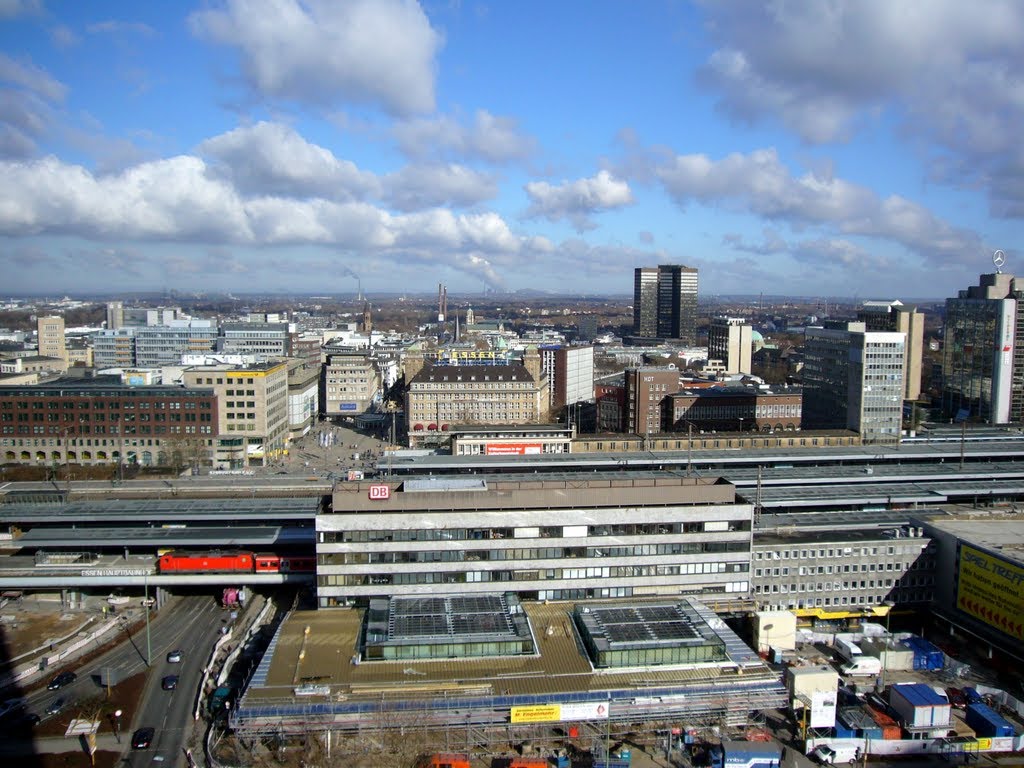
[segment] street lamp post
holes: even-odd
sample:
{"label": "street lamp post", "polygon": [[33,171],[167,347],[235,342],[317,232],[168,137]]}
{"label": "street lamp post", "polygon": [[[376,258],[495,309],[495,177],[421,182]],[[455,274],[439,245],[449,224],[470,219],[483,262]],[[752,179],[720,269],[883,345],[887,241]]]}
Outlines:
{"label": "street lamp post", "polygon": [[122,715],[122,710],[118,709],[113,714],[113,721],[115,738],[118,744],[120,744],[119,732],[120,730],[120,719]]}
{"label": "street lamp post", "polygon": [[145,611],[146,631],[147,652],[146,657],[146,663],[147,667],[151,667],[151,654],[150,615],[150,608],[148,588],[148,572],[144,577],[144,597],[143,606]]}
{"label": "street lamp post", "polygon": [[885,685],[885,673],[889,659],[889,650],[891,646],[890,623],[891,612],[896,603],[891,600],[887,600],[882,602],[886,609],[886,623],[885,648],[883,654],[884,658],[880,672],[880,679],[881,689],[884,693]]}

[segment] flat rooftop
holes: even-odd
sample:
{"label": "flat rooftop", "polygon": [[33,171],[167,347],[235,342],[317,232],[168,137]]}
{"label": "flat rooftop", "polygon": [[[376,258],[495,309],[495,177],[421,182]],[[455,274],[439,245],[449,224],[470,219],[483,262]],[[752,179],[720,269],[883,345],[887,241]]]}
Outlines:
{"label": "flat rooftop", "polygon": [[991,515],[970,515],[959,518],[929,518],[926,523],[961,540],[987,549],[1024,565],[1024,514],[1012,513],[998,519]]}
{"label": "flat rooftop", "polygon": [[628,688],[777,680],[777,675],[709,609],[694,601],[693,606],[726,644],[727,662],[689,666],[631,668],[596,671],[582,648],[571,615],[576,602],[522,604],[537,639],[538,654],[509,657],[382,661],[354,664],[364,612],[344,609],[295,612],[286,619],[254,676],[245,697],[245,705],[280,704],[295,700],[295,689],[311,683],[330,687],[330,696],[336,700],[378,700],[383,696],[435,697],[465,695],[485,696],[552,695],[563,693],[593,693],[602,699],[608,690]]}

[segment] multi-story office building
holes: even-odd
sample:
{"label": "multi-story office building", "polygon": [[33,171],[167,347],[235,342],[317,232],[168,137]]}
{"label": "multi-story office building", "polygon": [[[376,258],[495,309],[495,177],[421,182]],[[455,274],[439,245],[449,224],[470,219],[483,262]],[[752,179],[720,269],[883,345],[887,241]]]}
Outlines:
{"label": "multi-story office building", "polygon": [[775,392],[747,387],[730,386],[699,389],[686,389],[671,396],[672,431],[685,432],[689,430],[706,431],[727,431],[731,430],[769,432],[799,430],[801,423],[802,395],[798,387]]}
{"label": "multi-story office building", "polygon": [[0,447],[5,462],[41,465],[91,464],[130,464],[176,466],[194,463],[209,464],[211,446],[217,435],[218,405],[213,389],[204,387],[137,387],[122,384],[119,377],[98,377],[91,379],[63,379],[53,382],[28,386],[0,387]]}
{"label": "multi-story office building", "polygon": [[216,341],[217,351],[226,354],[257,355],[266,359],[289,356],[290,352],[289,345],[290,338],[288,323],[252,322],[243,323],[224,323],[220,330],[220,334]]}
{"label": "multi-story office building", "polygon": [[542,369],[548,380],[550,407],[553,413],[558,414],[568,405],[593,399],[594,383],[594,350],[592,346],[542,346],[538,349],[541,356]]}
{"label": "multi-story office building", "polygon": [[322,371],[321,404],[324,415],[329,417],[346,416],[355,416],[369,410],[373,404],[379,401],[381,396],[381,379],[376,359],[372,351],[354,349],[342,352],[328,352]]}
{"label": "multi-story office building", "polygon": [[898,301],[865,301],[857,315],[857,320],[865,323],[867,331],[899,332],[904,333],[906,337],[904,372],[904,400],[915,401],[920,397],[921,392],[924,316],[913,307],[907,307]]}
{"label": "multi-story office building", "polygon": [[685,344],[693,346],[696,342],[697,316],[698,272],[697,268],[675,265],[659,265],[658,270],[658,337],[665,339],[676,339]]}
{"label": "multi-story office building", "polygon": [[708,340],[708,360],[720,360],[726,373],[750,374],[752,370],[751,362],[752,350],[752,327],[741,318],[717,317],[712,319],[709,329]]}
{"label": "multi-story office building", "polygon": [[118,330],[124,326],[124,313],[123,302],[119,301],[112,301],[106,303],[106,311],[105,330]]}
{"label": "multi-story office building", "polygon": [[829,327],[810,327],[805,332],[805,361],[803,373],[802,429],[849,429],[859,433],[864,443],[898,442],[901,435],[905,334],[893,332],[868,332],[863,323],[852,322]]}
{"label": "multi-story office building", "polygon": [[408,382],[405,405],[410,446],[421,446],[436,438],[438,432],[445,432],[454,424],[467,425],[529,424],[546,421],[548,413],[547,379],[540,374],[540,358],[535,350],[526,354],[527,364],[515,362],[490,365],[449,365],[425,364]]}
{"label": "multi-story office building", "polygon": [[608,376],[601,377],[595,381],[595,400],[596,406],[595,425],[597,433],[610,432],[623,432],[625,428],[626,403],[625,384],[625,376],[622,372]]}
{"label": "multi-story office building", "polygon": [[[115,329],[104,329],[93,334],[94,363],[97,368],[134,367],[157,367],[180,363],[183,355],[208,353],[214,351],[217,338],[217,329],[212,320],[174,319],[167,324],[157,325],[128,325],[127,320],[129,310],[125,309],[125,326]],[[145,310],[154,313],[158,310]]]}
{"label": "multi-story office building", "polygon": [[65,338],[65,324],[62,316],[42,316],[37,319],[37,329],[38,351],[40,356],[61,359],[66,369],[68,359]]}
{"label": "multi-story office building", "polygon": [[735,487],[716,478],[688,478],[657,472],[572,477],[553,475],[406,478],[401,483],[345,485],[336,492],[332,512],[317,515],[318,596],[321,607],[362,603],[373,597],[430,595],[452,589],[475,594],[514,590],[521,598],[565,600],[664,595],[694,594],[725,599],[749,596],[749,579],[752,505],[736,501]]}
{"label": "multi-story office building", "polygon": [[633,333],[636,337],[649,338],[673,339],[691,345],[696,341],[696,316],[698,285],[698,269],[676,265],[661,265],[656,268],[644,267],[634,269]]}
{"label": "multi-story office building", "polygon": [[882,531],[846,530],[792,530],[785,533],[756,533],[753,546],[752,577],[754,597],[763,610],[791,610],[806,616],[814,615],[817,608],[823,616],[835,609],[879,607],[888,601],[900,604],[930,602],[935,587],[934,548],[930,538],[920,536],[920,527],[891,529],[887,537]]}
{"label": "multi-story office building", "polygon": [[137,307],[126,308],[118,302],[120,306],[114,310],[112,319],[120,319],[120,327],[139,327],[165,325],[170,325],[173,321],[187,320],[188,316],[178,307],[159,307],[155,308]]}
{"label": "multi-story office building", "polygon": [[101,330],[93,335],[93,363],[97,369],[118,368],[129,368],[135,366],[135,328],[126,328],[122,327],[114,330],[109,329]]}
{"label": "multi-story office building", "polygon": [[320,365],[306,365],[303,361],[293,359],[288,361],[288,405],[289,439],[294,440],[309,432],[319,412],[319,397],[321,370]]}
{"label": "multi-story office building", "polygon": [[289,437],[288,384],[288,368],[285,360],[242,366],[221,365],[193,367],[184,371],[183,377],[186,387],[211,387],[217,395],[219,406],[214,461],[218,467],[237,468],[253,465],[265,465],[279,456],[285,448]]}
{"label": "multi-story office building", "polygon": [[958,298],[947,298],[944,343],[942,402],[944,415],[959,421],[969,420],[996,423],[1019,422],[1024,420],[1024,310],[1021,306],[1022,289],[1016,278],[1008,274],[995,273],[981,276],[979,285],[960,291]]}
{"label": "multi-story office building", "polygon": [[625,428],[627,432],[645,436],[659,433],[667,427],[668,406],[673,395],[680,390],[679,370],[672,368],[642,367],[628,370],[624,374],[626,414]]}
{"label": "multi-story office building", "polygon": [[633,333],[638,337],[653,338],[657,336],[658,328],[658,268],[644,267],[634,269],[633,329]]}
{"label": "multi-story office building", "polygon": [[165,365],[180,363],[182,355],[191,354],[200,354],[214,351],[217,335],[216,324],[210,320],[182,319],[172,320],[169,324],[140,326],[134,328],[135,354],[135,365],[139,367],[159,367]]}

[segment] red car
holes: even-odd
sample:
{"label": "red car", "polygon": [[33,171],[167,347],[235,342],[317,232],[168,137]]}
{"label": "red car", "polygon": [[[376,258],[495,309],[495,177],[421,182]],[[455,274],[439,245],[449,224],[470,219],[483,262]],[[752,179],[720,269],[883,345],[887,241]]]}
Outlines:
{"label": "red car", "polygon": [[959,709],[965,709],[967,705],[967,699],[962,690],[955,687],[949,687],[944,690],[950,705],[954,708]]}

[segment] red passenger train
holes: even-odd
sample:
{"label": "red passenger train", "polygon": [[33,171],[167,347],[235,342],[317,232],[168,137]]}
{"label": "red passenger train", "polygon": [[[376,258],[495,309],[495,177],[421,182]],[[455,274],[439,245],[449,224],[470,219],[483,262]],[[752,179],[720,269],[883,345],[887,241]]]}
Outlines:
{"label": "red passenger train", "polygon": [[171,551],[160,556],[158,564],[159,573],[195,574],[246,573],[313,573],[315,569],[316,556],[303,556],[268,554],[258,554],[247,551],[222,551],[200,552]]}

